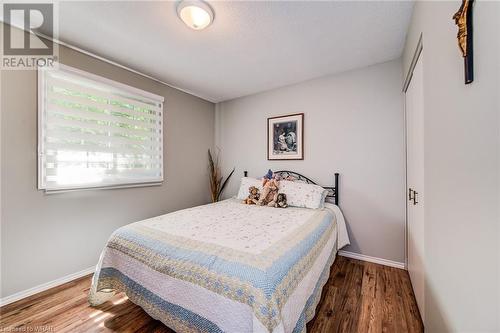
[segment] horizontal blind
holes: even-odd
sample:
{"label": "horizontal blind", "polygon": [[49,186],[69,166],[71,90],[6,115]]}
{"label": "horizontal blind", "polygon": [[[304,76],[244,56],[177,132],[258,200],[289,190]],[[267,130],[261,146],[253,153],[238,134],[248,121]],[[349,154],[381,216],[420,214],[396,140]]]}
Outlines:
{"label": "horizontal blind", "polygon": [[163,98],[147,92],[65,66],[59,65],[59,69],[39,69],[39,188],[49,191],[82,188],[122,186],[163,182],[163,160],[162,119]]}

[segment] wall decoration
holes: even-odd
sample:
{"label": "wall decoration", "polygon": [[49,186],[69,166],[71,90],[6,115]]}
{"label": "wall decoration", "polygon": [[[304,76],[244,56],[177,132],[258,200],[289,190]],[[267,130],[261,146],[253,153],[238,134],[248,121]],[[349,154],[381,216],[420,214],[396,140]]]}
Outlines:
{"label": "wall decoration", "polygon": [[268,118],[268,160],[302,160],[304,157],[303,145],[304,141],[304,116],[303,112],[298,114],[294,114]]}
{"label": "wall decoration", "polygon": [[458,11],[454,14],[453,18],[459,30],[457,34],[458,44],[464,60],[464,66],[465,84],[473,83],[473,6],[474,0],[462,0],[462,4]]}
{"label": "wall decoration", "polygon": [[214,203],[219,201],[222,193],[224,190],[229,180],[235,171],[234,167],[225,180],[223,176],[220,165],[220,161],[218,151],[214,155],[208,148],[209,183],[211,198]]}

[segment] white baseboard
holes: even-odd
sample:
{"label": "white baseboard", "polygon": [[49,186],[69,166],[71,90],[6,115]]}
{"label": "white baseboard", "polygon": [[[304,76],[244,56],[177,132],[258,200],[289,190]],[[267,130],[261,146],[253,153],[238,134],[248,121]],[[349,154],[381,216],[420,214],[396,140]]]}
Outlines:
{"label": "white baseboard", "polygon": [[0,298],[0,307],[14,302],[33,295],[58,286],[71,281],[92,273],[95,271],[95,266],[93,266],[83,270],[63,277],[40,285],[34,287],[2,298]]}
{"label": "white baseboard", "polygon": [[403,269],[405,269],[405,263],[398,262],[390,260],[374,257],[369,256],[361,254],[351,252],[340,250],[338,255],[346,257],[360,260],[379,264],[392,267]]}

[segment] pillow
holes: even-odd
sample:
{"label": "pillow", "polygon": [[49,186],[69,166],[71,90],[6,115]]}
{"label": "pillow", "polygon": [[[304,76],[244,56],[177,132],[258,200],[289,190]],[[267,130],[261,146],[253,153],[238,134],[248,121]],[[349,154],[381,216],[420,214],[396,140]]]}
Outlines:
{"label": "pillow", "polygon": [[237,196],[237,199],[243,200],[247,198],[249,194],[249,187],[253,186],[257,187],[261,192],[262,190],[262,180],[254,178],[248,177],[242,177],[239,189]]}
{"label": "pillow", "polygon": [[329,191],[325,189],[318,185],[304,183],[302,182],[297,182],[284,180],[280,181],[279,192],[286,194],[287,200],[288,205],[291,206],[314,209],[323,208],[325,199]]}

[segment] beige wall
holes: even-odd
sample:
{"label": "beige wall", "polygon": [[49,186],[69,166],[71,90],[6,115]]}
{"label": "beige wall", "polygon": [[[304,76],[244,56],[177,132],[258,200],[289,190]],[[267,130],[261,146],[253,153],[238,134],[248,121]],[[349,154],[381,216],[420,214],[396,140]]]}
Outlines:
{"label": "beige wall", "polygon": [[468,86],[463,83],[463,61],[458,49],[456,37],[457,29],[451,17],[460,5],[460,1],[436,2],[420,2],[416,3],[404,54],[404,68],[408,70],[419,35],[423,32],[425,171],[425,270],[426,274],[425,295],[426,332],[500,332],[500,326],[500,226],[500,176],[500,10],[500,2],[476,1],[474,8],[474,59],[475,81]]}
{"label": "beige wall", "polygon": [[[334,171],[341,174],[340,205],[346,217],[351,243],[346,250],[366,255],[404,263],[405,183],[404,129],[401,60],[394,60],[389,62],[333,76],[326,77],[218,104],[216,115],[216,131],[217,145],[221,149],[225,170],[236,166],[236,172],[227,189],[226,195],[235,195],[243,170],[248,170],[251,176],[261,177],[268,168],[293,170],[310,177],[321,184],[332,184]],[[301,161],[268,161],[266,153],[267,117],[304,112],[305,140],[305,159]]]}
{"label": "beige wall", "polygon": [[6,296],[87,268],[97,263],[101,251],[112,231],[125,224],[179,209],[207,203],[209,199],[207,177],[206,150],[213,147],[214,137],[214,104],[61,46],[60,57],[62,63],[151,92],[165,97],[164,160],[165,180],[162,186],[108,190],[93,190],[47,195],[37,189],[37,87],[35,71],[1,71],[1,198],[2,202],[1,263],[1,297]]}

